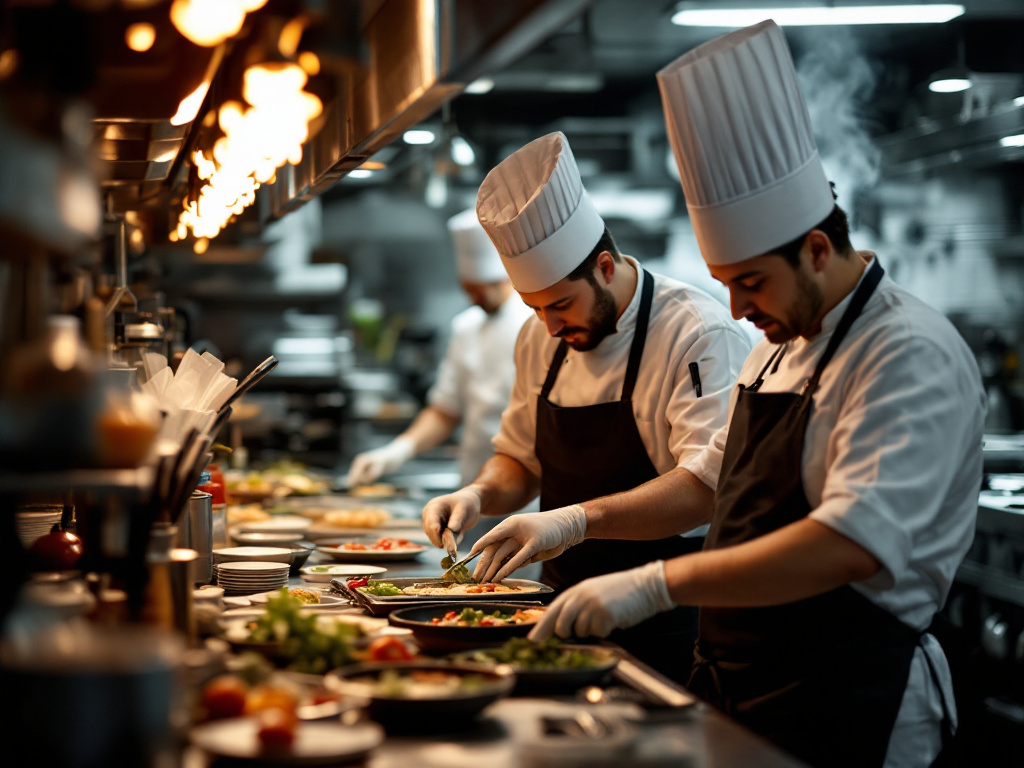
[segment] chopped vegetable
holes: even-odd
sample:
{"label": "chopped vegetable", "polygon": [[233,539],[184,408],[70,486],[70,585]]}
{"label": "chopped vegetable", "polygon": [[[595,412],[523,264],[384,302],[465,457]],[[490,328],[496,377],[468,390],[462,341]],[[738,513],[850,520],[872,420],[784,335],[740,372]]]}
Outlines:
{"label": "chopped vegetable", "polygon": [[450,556],[446,555],[441,559],[441,567],[446,570],[442,575],[442,580],[447,582],[462,583],[477,583],[464,564],[457,567],[449,571],[455,563]]}
{"label": "chopped vegetable", "polygon": [[558,638],[551,638],[539,643],[533,642],[523,636],[508,640],[498,648],[481,649],[472,653],[473,660],[489,663],[506,663],[514,668],[531,669],[578,669],[599,666],[605,663],[606,658],[598,652],[575,648],[566,648]]}
{"label": "chopped vegetable", "polygon": [[359,591],[376,596],[393,596],[403,594],[402,590],[392,583],[370,579],[365,586],[358,587]]}
{"label": "chopped vegetable", "polygon": [[253,622],[247,640],[254,642],[278,643],[280,656],[289,660],[288,668],[295,671],[320,674],[353,661],[352,642],[363,634],[357,625],[338,622],[332,625],[330,632],[323,630],[318,623],[316,614],[301,612],[302,602],[283,590],[280,594],[269,597],[266,612]]}

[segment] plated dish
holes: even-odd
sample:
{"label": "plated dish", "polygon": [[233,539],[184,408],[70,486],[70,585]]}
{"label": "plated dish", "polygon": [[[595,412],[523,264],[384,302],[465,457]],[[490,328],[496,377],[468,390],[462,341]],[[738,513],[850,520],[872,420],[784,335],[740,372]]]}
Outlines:
{"label": "plated dish", "polygon": [[511,638],[498,647],[486,647],[454,653],[452,658],[459,661],[498,666],[509,666],[516,671],[519,690],[528,689],[573,689],[588,685],[596,685],[606,681],[618,664],[620,657],[616,650],[603,646],[565,643],[555,638],[539,643],[532,642],[524,636]]}
{"label": "plated dish", "polygon": [[547,607],[503,602],[487,603],[450,603],[400,608],[390,613],[388,619],[391,625],[410,630],[418,645],[426,651],[451,651],[475,649],[487,646],[498,646],[511,638],[525,636],[543,615]]}
{"label": "plated dish", "polygon": [[374,577],[387,571],[386,567],[380,566],[357,564],[319,564],[301,568],[300,573],[303,580],[316,583],[326,583],[335,578]]}
{"label": "plated dish", "polygon": [[426,546],[403,538],[381,537],[377,539],[320,542],[316,548],[317,551],[339,561],[358,562],[394,561],[414,559],[429,548]]}
{"label": "plated dish", "polygon": [[324,684],[328,689],[362,701],[372,719],[382,722],[388,729],[411,730],[446,728],[452,729],[460,725],[468,725],[487,705],[509,693],[515,686],[515,674],[507,667],[492,667],[464,662],[435,660],[422,660],[397,663],[375,663],[359,664],[333,670],[325,675]]}
{"label": "plated dish", "polygon": [[[391,585],[394,589],[375,589],[368,591],[358,587],[370,587],[369,578],[365,584],[359,584],[360,580],[333,578],[331,582],[332,589],[366,608],[374,615],[386,615],[399,608],[412,605],[435,604],[441,602],[487,602],[502,601],[541,603],[554,592],[550,587],[535,581],[511,578],[503,580],[502,584],[515,589],[505,592],[469,592],[463,589],[452,589],[449,584],[438,579],[400,577],[381,582]],[[430,590],[445,590],[436,594],[423,592],[428,586]],[[414,588],[410,594],[405,592],[405,588]],[[390,592],[390,594],[372,594],[376,592]]]}
{"label": "plated dish", "polygon": [[[296,727],[294,741],[285,749],[273,752],[273,764],[294,765],[332,765],[357,761],[366,757],[383,742],[384,730],[378,724],[363,721],[350,725],[333,722],[302,722]],[[267,756],[258,734],[260,726],[256,718],[242,717],[209,722],[195,727],[190,732],[191,743],[213,757],[252,760]]]}

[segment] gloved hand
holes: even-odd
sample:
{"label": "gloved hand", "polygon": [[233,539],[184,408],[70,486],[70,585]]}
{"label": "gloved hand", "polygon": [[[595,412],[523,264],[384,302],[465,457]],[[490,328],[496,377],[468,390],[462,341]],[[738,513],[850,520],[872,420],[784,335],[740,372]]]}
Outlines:
{"label": "gloved hand", "polygon": [[606,637],[613,629],[631,627],[650,617],[674,607],[666,584],[663,561],[658,560],[640,567],[587,579],[567,590],[554,600],[528,636],[531,641],[542,641],[555,634],[562,638],[595,636]]}
{"label": "gloved hand", "polygon": [[584,540],[586,529],[586,516],[583,508],[579,504],[543,512],[511,515],[481,537],[474,546],[472,552],[483,551],[473,573],[475,581],[500,581],[523,565],[552,558]]}
{"label": "gloved hand", "polygon": [[358,454],[353,460],[347,478],[347,482],[350,487],[373,482],[383,475],[387,474],[396,470],[409,460],[415,454],[415,446],[409,438],[398,437],[383,447]]}
{"label": "gloved hand", "polygon": [[437,497],[429,501],[424,507],[421,514],[423,529],[433,544],[439,548],[443,548],[441,533],[447,527],[455,534],[457,543],[463,538],[465,531],[477,524],[480,518],[482,500],[475,486],[470,485],[452,493]]}

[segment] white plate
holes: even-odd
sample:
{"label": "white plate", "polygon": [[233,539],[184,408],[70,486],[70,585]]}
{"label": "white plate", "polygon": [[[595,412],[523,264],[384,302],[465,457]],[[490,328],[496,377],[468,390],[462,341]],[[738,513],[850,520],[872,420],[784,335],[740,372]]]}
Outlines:
{"label": "white plate", "polygon": [[242,532],[283,533],[304,533],[312,524],[312,520],[304,517],[291,515],[273,516],[266,520],[239,523]]}
{"label": "white plate", "polygon": [[[260,593],[249,596],[250,601],[255,604],[266,604],[270,596],[275,596],[279,593],[276,591],[271,591]],[[320,605],[337,604],[348,604],[349,601],[336,596],[320,593]]]}
{"label": "white plate", "polygon": [[[430,548],[426,546],[413,543],[407,548],[383,550],[368,549],[364,550],[350,550],[321,544],[316,547],[316,551],[321,553],[336,561],[345,562],[384,562],[408,560],[414,559]],[[373,543],[360,541],[355,543],[366,544]]]}
{"label": "white plate", "polygon": [[238,562],[231,562],[221,563],[216,566],[218,571],[223,573],[238,574],[243,573],[256,575],[288,573],[289,567],[287,563],[260,561],[240,561]]}
{"label": "white plate", "polygon": [[302,541],[304,537],[302,533],[268,532],[246,532],[232,528],[229,532],[229,537],[237,544],[243,546],[276,546],[292,544]]}
{"label": "white plate", "polygon": [[[296,738],[289,750],[273,754],[273,763],[284,765],[324,765],[354,761],[365,756],[383,742],[384,729],[375,723],[365,721],[350,725],[326,722],[300,722],[296,729]],[[232,718],[199,725],[190,730],[191,743],[213,756],[240,759],[255,759],[264,756],[258,736],[258,722],[253,718]]]}
{"label": "white plate", "polygon": [[256,561],[281,563],[283,564],[290,563],[293,558],[292,550],[284,547],[254,546],[232,547],[220,548],[212,550],[212,556],[214,564],[219,565],[234,562]]}
{"label": "white plate", "polygon": [[386,567],[369,565],[321,564],[303,567],[300,571],[303,580],[311,582],[329,582],[332,578],[347,577],[370,576],[387,572]]}

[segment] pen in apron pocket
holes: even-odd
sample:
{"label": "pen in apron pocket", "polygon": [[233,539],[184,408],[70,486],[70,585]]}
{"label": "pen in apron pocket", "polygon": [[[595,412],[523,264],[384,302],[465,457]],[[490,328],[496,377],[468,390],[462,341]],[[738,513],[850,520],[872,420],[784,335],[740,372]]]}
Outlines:
{"label": "pen in apron pocket", "polygon": [[696,397],[702,397],[702,388],[698,363],[696,362],[690,362],[688,365]]}

